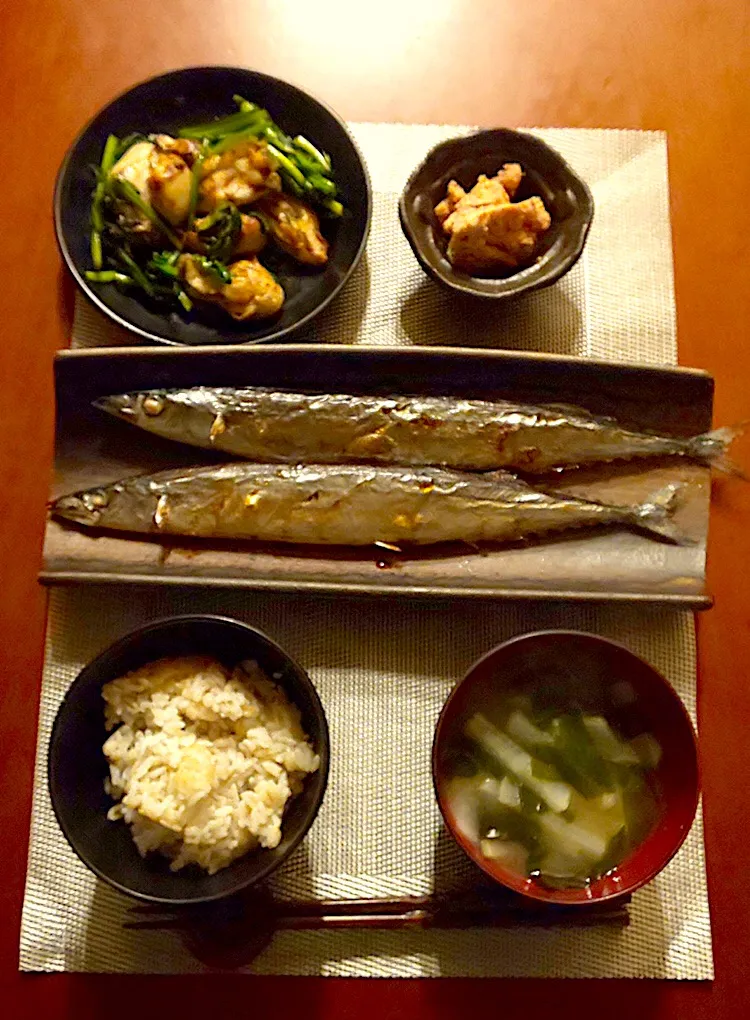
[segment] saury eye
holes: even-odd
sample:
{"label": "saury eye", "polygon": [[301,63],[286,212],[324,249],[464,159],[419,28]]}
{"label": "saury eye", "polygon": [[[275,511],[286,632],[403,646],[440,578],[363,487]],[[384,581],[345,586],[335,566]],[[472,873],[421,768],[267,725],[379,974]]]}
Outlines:
{"label": "saury eye", "polygon": [[150,416],[157,416],[164,410],[166,403],[163,397],[153,395],[149,395],[143,399],[142,406],[143,412]]}
{"label": "saury eye", "polygon": [[86,502],[89,509],[97,509],[106,507],[108,505],[109,499],[106,493],[102,490],[98,490],[87,494]]}

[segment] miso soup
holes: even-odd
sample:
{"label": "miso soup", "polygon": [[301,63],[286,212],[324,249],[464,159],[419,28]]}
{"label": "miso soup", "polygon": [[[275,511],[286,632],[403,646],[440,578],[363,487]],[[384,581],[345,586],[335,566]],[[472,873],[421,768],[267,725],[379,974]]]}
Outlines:
{"label": "miso soup", "polygon": [[552,888],[582,888],[616,868],[655,826],[660,816],[658,788],[653,774],[662,753],[658,743],[639,721],[635,693],[626,683],[603,683],[576,696],[555,704],[554,688],[539,684],[499,693],[495,699],[465,713],[457,730],[445,745],[443,765],[448,779],[445,797],[463,836],[479,846],[484,856]]}

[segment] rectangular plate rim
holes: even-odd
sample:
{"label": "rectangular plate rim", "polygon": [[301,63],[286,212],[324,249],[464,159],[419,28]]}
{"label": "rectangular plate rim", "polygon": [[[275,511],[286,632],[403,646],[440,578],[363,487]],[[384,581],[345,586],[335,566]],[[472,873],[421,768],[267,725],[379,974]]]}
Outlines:
{"label": "rectangular plate rim", "polygon": [[[66,376],[74,364],[104,362],[125,364],[134,359],[183,363],[208,357],[251,362],[281,357],[313,359],[319,354],[349,363],[385,357],[396,361],[419,357],[440,363],[454,362],[501,365],[506,364],[543,366],[553,364],[579,370],[611,372],[637,376],[645,373],[655,378],[679,377],[704,381],[711,408],[713,403],[714,379],[708,371],[676,365],[659,365],[605,360],[540,352],[418,345],[406,347],[374,344],[350,346],[323,343],[255,345],[206,345],[182,348],[166,347],[87,348],[62,350],[55,353],[55,393],[57,397],[57,369],[67,365]],[[182,585],[188,587],[234,588],[284,592],[305,592],[336,595],[417,598],[451,598],[489,600],[604,602],[661,605],[677,609],[706,610],[714,601],[705,588],[705,564],[702,590],[694,593],[631,591],[552,588],[510,588],[503,585],[468,588],[446,584],[395,586],[374,582],[351,580],[344,582],[309,579],[215,576],[205,577],[189,574],[120,573],[116,571],[74,570],[65,567],[51,568],[43,564],[37,578],[43,585],[108,584]],[[336,384],[330,382],[326,389],[336,393]]]}
{"label": "rectangular plate rim", "polygon": [[63,349],[55,353],[55,362],[83,360],[127,360],[136,356],[175,357],[225,354],[231,357],[244,355],[256,358],[266,354],[307,354],[336,352],[339,356],[356,360],[358,356],[376,354],[407,358],[414,354],[428,354],[436,358],[449,360],[463,358],[480,361],[489,359],[494,361],[527,360],[543,364],[551,362],[605,369],[630,370],[640,373],[690,376],[709,380],[713,385],[714,377],[707,370],[688,366],[645,363],[633,361],[618,361],[532,351],[497,350],[423,345],[398,346],[394,345],[363,345],[349,346],[321,343],[299,344],[290,343],[255,345],[203,345],[176,349],[172,347],[146,347],[140,346],[108,348]]}
{"label": "rectangular plate rim", "polygon": [[290,593],[312,592],[321,594],[379,596],[425,599],[436,598],[460,598],[466,600],[497,600],[599,602],[659,604],[677,609],[707,610],[713,606],[713,597],[709,594],[681,595],[674,593],[651,594],[644,592],[607,592],[586,590],[485,588],[465,588],[433,585],[396,588],[390,586],[355,582],[342,583],[307,580],[288,581],[259,578],[228,578],[187,575],[120,574],[110,571],[78,571],[41,569],[38,574],[38,581],[45,586],[87,584],[118,584],[157,585],[220,588],[239,588],[247,590],[263,590]]}

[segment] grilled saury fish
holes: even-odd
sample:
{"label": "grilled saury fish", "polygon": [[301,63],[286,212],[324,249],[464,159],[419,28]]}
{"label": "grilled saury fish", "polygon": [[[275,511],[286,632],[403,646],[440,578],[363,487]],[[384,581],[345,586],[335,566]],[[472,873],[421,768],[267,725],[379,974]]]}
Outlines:
{"label": "grilled saury fish", "polygon": [[247,459],[280,462],[336,463],[357,462],[410,465],[440,465],[467,470],[512,469],[532,473],[596,462],[667,455],[677,455],[721,466],[734,430],[724,428],[688,439],[628,431],[612,420],[595,418],[581,409],[534,406],[437,396],[392,397],[294,393],[269,390],[196,387],[187,389],[157,390],[106,396],[94,402],[96,406],[152,433],[195,446],[223,451]]}
{"label": "grilled saury fish", "polygon": [[361,546],[376,544],[427,544],[453,540],[505,542],[567,529],[604,525],[632,527],[679,541],[670,518],[677,489],[670,485],[647,503],[636,506],[611,506],[538,491],[514,476],[503,472],[472,474],[443,469],[349,465],[279,465],[230,462],[222,465],[171,471],[137,477],[60,498],[52,505],[52,514],[87,526],[141,533],[172,534],[197,537]]}

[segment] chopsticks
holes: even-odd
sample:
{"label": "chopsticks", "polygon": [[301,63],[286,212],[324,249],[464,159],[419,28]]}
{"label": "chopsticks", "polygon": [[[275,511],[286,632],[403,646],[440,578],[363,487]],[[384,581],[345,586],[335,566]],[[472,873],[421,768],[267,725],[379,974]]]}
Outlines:
{"label": "chopsticks", "polygon": [[472,890],[468,892],[397,899],[357,899],[283,900],[257,893],[213,906],[166,910],[157,906],[135,906],[129,911],[134,920],[125,921],[124,927],[137,930],[161,929],[183,931],[201,928],[207,931],[216,925],[241,924],[250,930],[299,930],[373,928],[377,929],[420,928],[465,929],[475,927],[513,927],[520,924],[543,926],[584,927],[603,924],[625,927],[628,923],[627,901],[573,907],[539,904],[516,897],[481,894]]}
{"label": "chopsticks", "polygon": [[478,888],[453,893],[395,899],[332,899],[286,900],[274,898],[268,889],[262,888],[217,903],[176,909],[165,909],[157,905],[133,906],[124,928],[138,931],[175,931],[193,955],[207,966],[223,969],[235,969],[249,964],[270,944],[280,931],[376,929],[380,930],[502,928],[525,926],[554,927],[586,927],[600,925],[621,928],[629,924],[628,897],[613,902],[582,907],[566,907],[535,902],[510,893]]}

